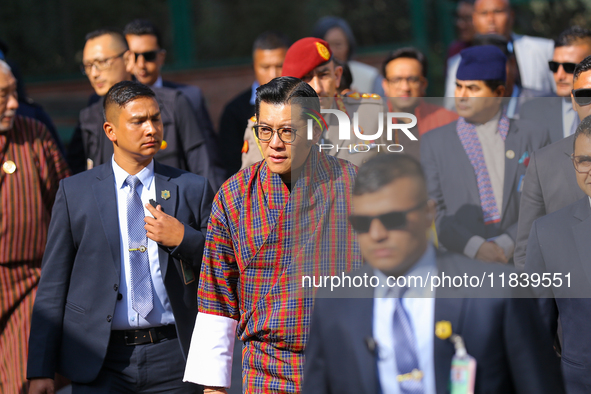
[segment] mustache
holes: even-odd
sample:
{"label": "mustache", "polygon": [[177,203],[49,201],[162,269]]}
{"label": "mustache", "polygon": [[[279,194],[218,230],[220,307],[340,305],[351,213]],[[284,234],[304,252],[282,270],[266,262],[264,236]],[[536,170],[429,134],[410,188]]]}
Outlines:
{"label": "mustache", "polygon": [[16,111],[14,110],[8,110],[1,114],[1,117],[15,117],[16,115]]}

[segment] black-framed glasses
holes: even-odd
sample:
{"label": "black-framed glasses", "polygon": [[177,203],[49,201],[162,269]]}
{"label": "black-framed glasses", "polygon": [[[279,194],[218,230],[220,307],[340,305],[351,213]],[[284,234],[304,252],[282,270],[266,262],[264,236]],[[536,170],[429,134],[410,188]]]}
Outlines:
{"label": "black-framed glasses", "polygon": [[554,73],[558,72],[559,67],[562,65],[564,72],[569,74],[573,74],[576,66],[576,63],[566,62],[567,63],[562,63],[553,61],[549,61],[548,63],[549,67],[550,70]]}
{"label": "black-framed glasses", "polygon": [[292,128],[285,127],[274,129],[268,126],[264,125],[254,125],[253,128],[255,132],[256,137],[263,142],[267,142],[271,140],[275,132],[277,132],[279,138],[283,143],[290,144],[294,142],[296,135],[297,130]]}
{"label": "black-framed glasses", "polygon": [[591,157],[586,155],[583,155],[575,156],[573,152],[573,154],[569,155],[570,158],[573,163],[574,166],[576,171],[580,173],[588,173],[591,169]]}
{"label": "black-framed glasses", "polygon": [[359,234],[365,233],[369,232],[372,223],[374,219],[378,219],[387,230],[393,230],[400,229],[406,226],[407,222],[407,214],[411,212],[419,209],[426,205],[427,199],[413,208],[403,211],[394,211],[375,216],[351,215],[349,217],[349,221],[354,230]]}
{"label": "black-framed glasses", "polygon": [[112,65],[112,61],[118,58],[123,56],[127,50],[125,50],[119,54],[100,60],[96,60],[89,64],[81,64],[80,69],[83,75],[89,75],[93,67],[97,69],[97,71],[102,71],[108,68]]}
{"label": "black-framed glasses", "polygon": [[146,62],[154,62],[156,59],[158,54],[165,50],[159,49],[157,50],[149,51],[141,53],[137,53],[133,52],[135,57],[135,61],[137,61],[140,55],[141,56],[142,56]]}
{"label": "black-framed glasses", "polygon": [[591,89],[589,88],[584,88],[580,89],[573,89],[572,92],[574,98],[576,103],[580,106],[585,106],[591,104]]}

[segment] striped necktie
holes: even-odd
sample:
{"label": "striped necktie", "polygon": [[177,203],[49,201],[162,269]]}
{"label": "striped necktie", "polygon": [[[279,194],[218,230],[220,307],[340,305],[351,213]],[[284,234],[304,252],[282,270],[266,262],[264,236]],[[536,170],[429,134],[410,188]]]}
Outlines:
{"label": "striped necktie", "polygon": [[396,373],[398,379],[401,394],[424,394],[424,389],[423,384],[416,347],[416,341],[411,322],[407,313],[403,306],[402,301],[403,294],[409,288],[402,288],[400,292],[400,296],[395,299],[395,306],[393,322],[395,356],[397,369]]}
{"label": "striped necktie", "polygon": [[144,224],[144,219],[145,215],[142,203],[136,189],[140,182],[136,176],[131,175],[126,178],[125,183],[130,186],[130,191],[127,198],[127,213],[128,237],[131,279],[131,303],[132,307],[144,320],[153,308],[153,298],[152,281],[148,253],[148,241]]}

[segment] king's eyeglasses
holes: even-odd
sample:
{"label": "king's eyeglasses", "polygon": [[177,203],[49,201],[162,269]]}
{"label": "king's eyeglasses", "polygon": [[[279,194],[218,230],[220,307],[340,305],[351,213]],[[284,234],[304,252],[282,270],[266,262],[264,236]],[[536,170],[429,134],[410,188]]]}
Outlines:
{"label": "king's eyeglasses", "polygon": [[253,127],[256,136],[259,140],[263,142],[267,142],[271,141],[274,133],[276,132],[279,138],[283,143],[290,144],[295,141],[296,135],[297,130],[292,128],[285,127],[274,129],[268,126],[264,125],[255,125]]}

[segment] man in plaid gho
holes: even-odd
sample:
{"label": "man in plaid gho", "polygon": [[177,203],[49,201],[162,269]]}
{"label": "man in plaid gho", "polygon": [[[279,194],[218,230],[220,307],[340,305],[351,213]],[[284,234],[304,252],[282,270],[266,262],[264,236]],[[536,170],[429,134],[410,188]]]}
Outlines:
{"label": "man in plaid gho", "polygon": [[[348,162],[319,152],[315,144],[322,132],[323,122],[319,117],[320,105],[317,94],[308,84],[294,77],[279,77],[257,89],[255,130],[262,146],[264,160],[244,169],[224,183],[214,201],[208,229],[199,287],[199,313],[192,339],[184,380],[205,385],[205,393],[225,393],[230,384],[233,345],[236,335],[245,343],[242,354],[243,391],[250,393],[295,393],[300,391],[305,348],[313,302],[312,297],[301,286],[301,274],[334,274],[356,267],[361,261],[357,244],[347,220],[356,167]],[[308,127],[313,127],[312,138],[308,140]]]}

